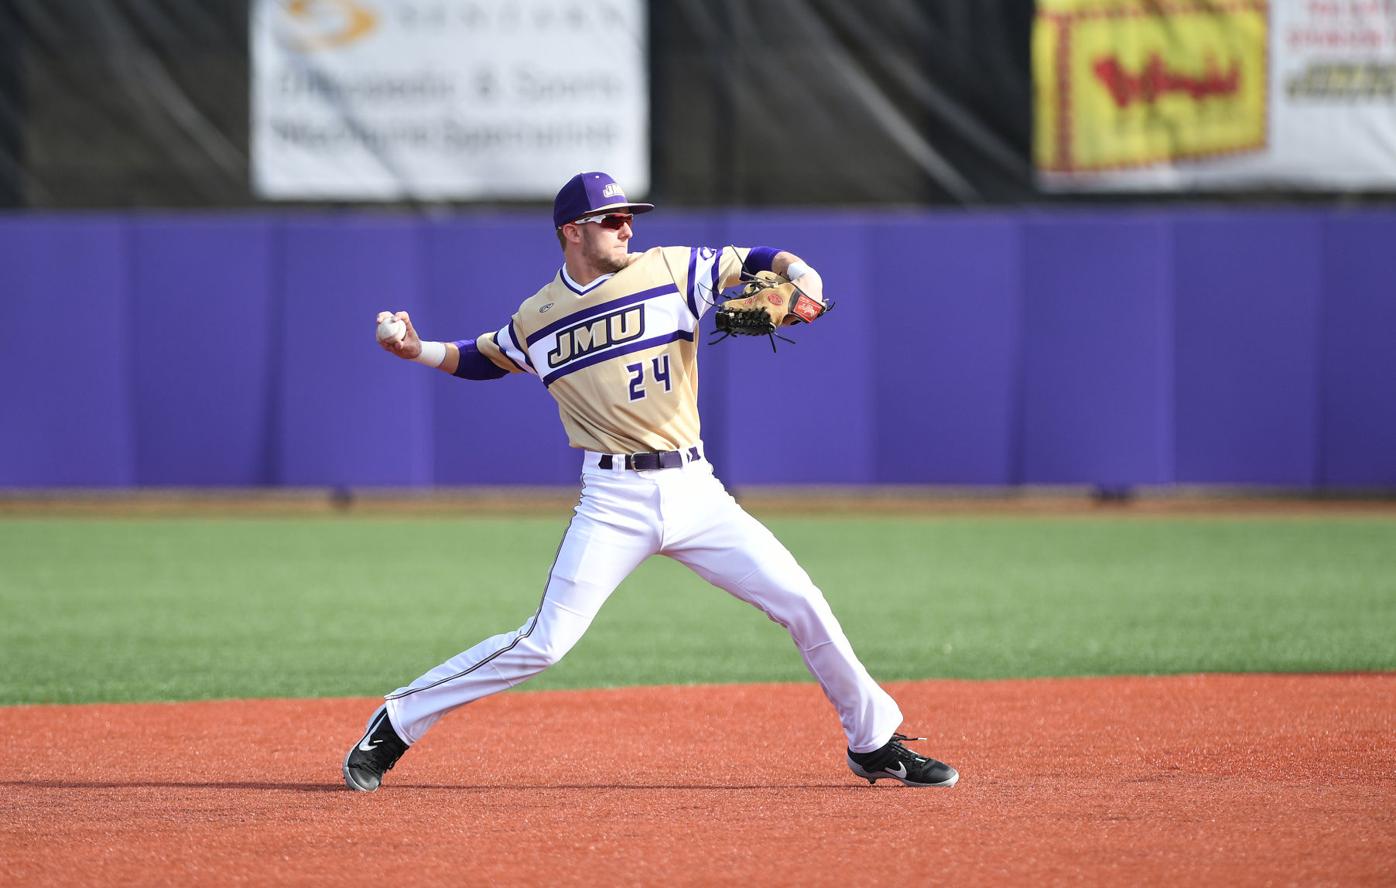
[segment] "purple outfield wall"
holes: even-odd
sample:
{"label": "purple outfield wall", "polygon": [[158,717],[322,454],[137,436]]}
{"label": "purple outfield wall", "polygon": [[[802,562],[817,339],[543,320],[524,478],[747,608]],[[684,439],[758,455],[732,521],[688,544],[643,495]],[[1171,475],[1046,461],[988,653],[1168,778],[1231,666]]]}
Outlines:
{"label": "purple outfield wall", "polygon": [[[731,341],[703,349],[701,398],[708,452],[729,484],[1153,485],[1171,483],[1396,488],[1396,212],[1126,210],[1109,212],[927,213],[659,213],[643,219],[634,244],[769,244],[797,251],[820,269],[838,309],[774,355],[763,341]],[[561,258],[543,212],[442,218],[356,214],[8,216],[0,219],[0,300],[10,325],[0,355],[10,408],[0,428],[0,487],[553,485],[576,483],[579,459],[566,446],[552,400],[531,376],[468,383],[387,357],[372,342],[373,315],[382,308],[406,308],[431,338],[462,338],[495,328],[557,268]]]}

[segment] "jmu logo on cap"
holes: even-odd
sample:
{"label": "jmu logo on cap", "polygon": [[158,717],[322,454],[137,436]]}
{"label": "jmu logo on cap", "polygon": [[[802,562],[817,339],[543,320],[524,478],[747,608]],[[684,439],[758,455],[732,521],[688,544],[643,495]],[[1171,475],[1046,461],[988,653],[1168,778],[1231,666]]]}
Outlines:
{"label": "jmu logo on cap", "polygon": [[608,183],[603,189],[602,196],[606,198],[617,197],[615,196],[625,197],[621,188],[618,183]]}

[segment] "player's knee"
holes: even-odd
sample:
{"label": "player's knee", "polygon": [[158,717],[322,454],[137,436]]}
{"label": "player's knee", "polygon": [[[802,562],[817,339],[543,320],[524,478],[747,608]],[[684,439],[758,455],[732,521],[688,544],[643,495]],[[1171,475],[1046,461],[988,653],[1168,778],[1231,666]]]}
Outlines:
{"label": "player's knee", "polygon": [[569,633],[553,633],[534,635],[522,641],[520,645],[520,655],[530,666],[537,670],[545,669],[559,662],[575,645],[579,637]]}
{"label": "player's knee", "polygon": [[807,589],[785,590],[768,601],[768,612],[774,620],[784,626],[797,638],[824,634],[824,627],[833,620],[832,612],[820,591],[812,586]]}
{"label": "player's knee", "polygon": [[585,616],[547,602],[540,610],[535,620],[522,631],[518,640],[517,653],[535,671],[547,668],[559,662],[577,643],[585,633],[591,621]]}

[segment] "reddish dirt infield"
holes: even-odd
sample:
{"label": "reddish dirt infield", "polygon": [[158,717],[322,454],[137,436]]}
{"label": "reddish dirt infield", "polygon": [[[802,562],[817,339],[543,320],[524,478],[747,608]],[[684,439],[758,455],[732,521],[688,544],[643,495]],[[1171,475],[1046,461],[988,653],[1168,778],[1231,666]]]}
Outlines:
{"label": "reddish dirt infield", "polygon": [[1250,676],[897,683],[888,686],[934,741],[919,746],[959,766],[964,778],[953,791],[869,786],[847,773],[833,715],[814,685],[659,688],[505,694],[443,719],[372,796],[342,790],[339,762],[375,703],[366,699],[0,708],[6,767],[0,786],[0,854],[6,884],[820,884],[1391,884],[1396,881],[1396,674],[1315,676]]}

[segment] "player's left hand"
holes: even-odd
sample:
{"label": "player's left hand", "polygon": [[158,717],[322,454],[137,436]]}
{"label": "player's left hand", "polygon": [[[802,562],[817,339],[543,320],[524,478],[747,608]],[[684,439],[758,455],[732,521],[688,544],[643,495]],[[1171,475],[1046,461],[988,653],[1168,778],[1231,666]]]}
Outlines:
{"label": "player's left hand", "polygon": [[827,308],[828,304],[824,297],[823,282],[818,272],[811,269],[792,282],[798,289]]}

